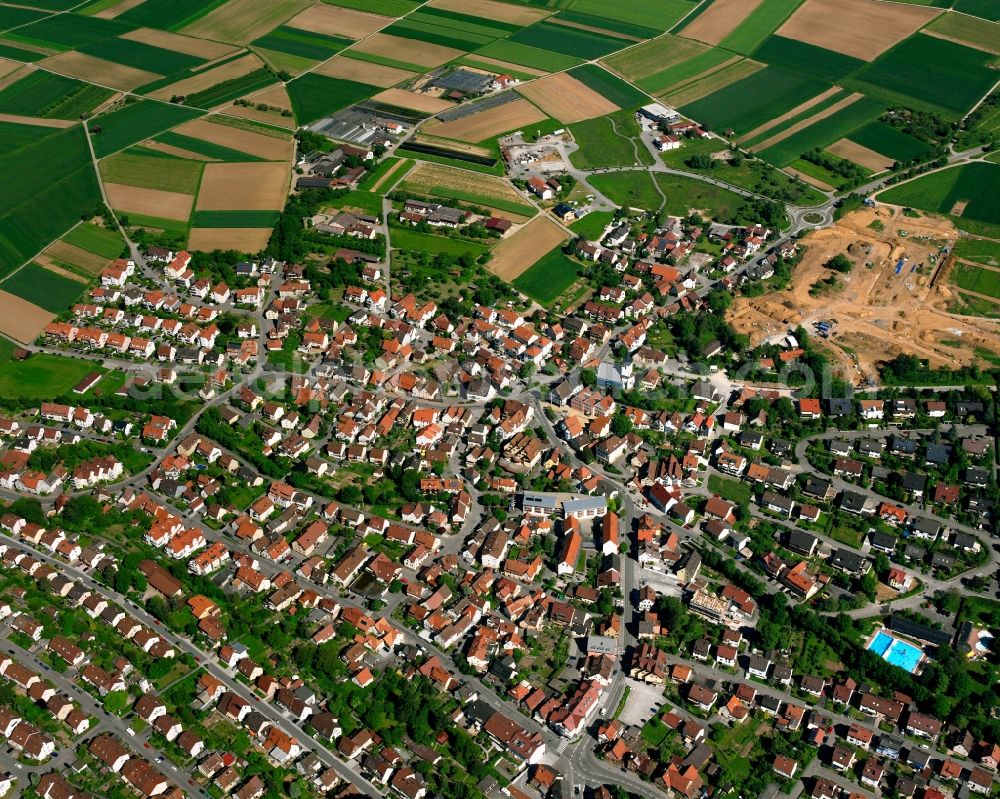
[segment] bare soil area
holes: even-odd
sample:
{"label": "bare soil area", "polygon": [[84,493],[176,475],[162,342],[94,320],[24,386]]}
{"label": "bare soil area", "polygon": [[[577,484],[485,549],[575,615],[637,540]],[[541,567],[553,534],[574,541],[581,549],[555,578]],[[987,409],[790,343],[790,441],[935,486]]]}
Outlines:
{"label": "bare soil area", "polygon": [[493,257],[487,268],[496,275],[507,282],[511,282],[525,272],[544,255],[568,238],[568,234],[546,214],[536,218],[498,244],[493,251]]}
{"label": "bare soil area", "polygon": [[190,250],[211,251],[215,249],[228,250],[232,249],[244,252],[257,252],[263,249],[267,244],[271,234],[271,229],[265,228],[193,228],[190,234],[188,244]]}
{"label": "bare soil area", "polygon": [[521,99],[449,122],[434,126],[433,130],[434,134],[442,137],[472,142],[479,142],[518,128],[538,122],[546,118],[544,113],[529,101]]}
{"label": "bare soil area", "polygon": [[430,114],[435,114],[454,107],[454,103],[432,96],[409,91],[397,88],[389,88],[375,95],[372,99],[377,101]]}
{"label": "bare soil area", "polygon": [[0,289],[0,332],[22,343],[30,343],[40,334],[55,315],[23,299]]}
{"label": "bare soil area", "polygon": [[[754,298],[738,297],[726,315],[730,322],[756,344],[800,325],[810,330],[819,319],[834,322],[830,339],[814,339],[831,354],[834,366],[844,378],[854,383],[869,376],[877,377],[877,364],[906,352],[928,360],[934,367],[974,362],[976,346],[1000,354],[1000,321],[948,312],[955,290],[948,285],[949,264],[941,265],[940,247],[953,246],[959,234],[949,220],[932,217],[910,218],[891,205],[875,209],[863,209],[847,215],[833,227],[808,234],[800,244],[807,249],[786,290]],[[848,275],[833,272],[824,266],[836,254],[845,254],[855,266]],[[810,287],[832,274],[838,276],[838,289],[810,296]],[[869,226],[876,221],[884,228],[880,232]],[[905,259],[898,275],[895,268],[900,259]]]}
{"label": "bare soil area", "polygon": [[314,72],[325,76],[361,82],[384,88],[394,86],[406,80],[416,77],[417,73],[389,66],[366,62],[338,55],[317,67]]}
{"label": "bare soil area", "polygon": [[234,60],[192,76],[155,91],[148,95],[155,99],[168,100],[175,95],[186,95],[198,93],[225,81],[240,77],[262,67],[264,63],[255,55],[249,53],[245,56]]}
{"label": "bare soil area", "polygon": [[432,0],[427,4],[431,7],[454,11],[473,16],[477,16],[485,20],[490,20],[526,26],[538,21],[550,15],[549,11],[511,4],[494,0]]}
{"label": "bare soil area", "polygon": [[526,84],[518,88],[519,92],[538,106],[548,115],[562,122],[572,123],[611,113],[618,110],[618,106],[585,85],[566,72],[551,75]]}
{"label": "bare soil area", "polygon": [[197,210],[282,210],[287,194],[291,174],[288,165],[280,162],[252,162],[248,163],[210,163],[206,165],[197,202]]}
{"label": "bare soil area", "polygon": [[293,150],[293,142],[291,138],[280,138],[222,124],[218,124],[202,119],[197,119],[186,123],[176,129],[177,133],[243,152],[263,159],[277,161],[282,160],[290,162]]}
{"label": "bare soil area", "polygon": [[286,24],[293,27],[326,35],[340,36],[352,39],[361,39],[392,23],[392,18],[320,3],[307,9],[291,19]]}
{"label": "bare soil area", "polygon": [[383,33],[376,33],[354,46],[359,51],[412,64],[416,64],[431,68],[463,56],[462,51],[446,46],[415,40],[411,40]]}
{"label": "bare soil area", "polygon": [[760,4],[762,0],[717,0],[682,30],[683,36],[713,45],[717,45],[738,27]]}
{"label": "bare soil area", "polygon": [[138,42],[209,60],[221,58],[233,52],[235,48],[230,45],[221,43],[148,28],[140,28],[122,35],[121,38]]}
{"label": "bare soil area", "polygon": [[917,31],[942,12],[938,9],[900,3],[882,2],[878,0],[806,0],[777,31],[779,35],[869,61]]}
{"label": "bare soil area", "polygon": [[849,160],[875,172],[879,172],[893,166],[894,160],[869,148],[846,139],[842,139],[825,148],[832,154]]}
{"label": "bare soil area", "polygon": [[70,51],[46,59],[39,63],[54,72],[117,89],[128,91],[160,79],[160,74],[116,63],[75,51]]}
{"label": "bare soil area", "polygon": [[150,216],[186,221],[189,217],[194,199],[192,195],[105,182],[104,187],[111,205],[115,209]]}

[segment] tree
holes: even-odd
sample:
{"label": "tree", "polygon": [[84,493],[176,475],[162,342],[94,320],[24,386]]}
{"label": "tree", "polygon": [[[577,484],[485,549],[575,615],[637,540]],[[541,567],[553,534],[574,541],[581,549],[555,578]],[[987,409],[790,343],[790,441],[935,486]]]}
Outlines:
{"label": "tree", "polygon": [[610,427],[612,434],[619,437],[624,437],[633,430],[633,423],[631,419],[624,414],[620,413],[613,417]]}
{"label": "tree", "polygon": [[102,703],[106,712],[118,716],[122,716],[131,705],[131,697],[127,691],[119,690],[121,691],[110,691],[103,699]]}
{"label": "tree", "polygon": [[842,273],[848,273],[852,270],[853,265],[849,259],[843,254],[837,254],[824,264],[825,267]]}

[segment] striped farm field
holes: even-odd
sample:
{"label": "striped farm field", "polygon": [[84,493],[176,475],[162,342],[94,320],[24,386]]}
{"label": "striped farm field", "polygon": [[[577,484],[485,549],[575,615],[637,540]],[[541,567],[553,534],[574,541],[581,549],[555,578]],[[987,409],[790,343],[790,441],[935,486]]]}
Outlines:
{"label": "striped farm field", "polygon": [[752,130],[767,121],[783,114],[827,89],[827,85],[813,78],[789,73],[771,67],[767,67],[729,85],[695,102],[682,106],[679,110],[688,117],[706,122],[716,130],[732,130],[739,134]]}
{"label": "striped farm field", "polygon": [[766,142],[760,145],[759,156],[778,166],[785,166],[809,150],[824,147],[850,135],[854,131],[878,118],[885,110],[884,104],[877,100],[856,95],[850,102],[837,109],[834,113],[817,120],[812,124],[772,145],[765,147]]}
{"label": "striped farm field", "polygon": [[0,90],[0,113],[31,117],[72,119],[92,110],[113,94],[109,90],[66,77],[41,70],[28,73]]}
{"label": "striped farm field", "polygon": [[628,41],[612,38],[595,32],[558,25],[548,21],[543,21],[518,31],[509,38],[510,42],[549,50],[583,60],[595,59],[628,45]]}
{"label": "striped farm field", "polygon": [[280,26],[252,42],[253,46],[317,61],[326,60],[351,44],[352,39],[303,30],[287,26]]}
{"label": "striped farm field", "polygon": [[716,46],[731,33],[742,25],[760,4],[761,0],[712,0],[705,9],[684,26],[681,31],[684,37]]}
{"label": "striped farm field", "polygon": [[555,71],[567,69],[580,63],[582,59],[570,56],[544,48],[506,39],[493,42],[475,51],[478,55],[546,71]]}
{"label": "striped farm field", "polygon": [[176,105],[146,101],[139,101],[125,106],[108,114],[99,116],[90,122],[93,147],[98,158],[104,157],[200,115],[199,111]]}
{"label": "striped farm field", "polygon": [[246,44],[262,36],[288,20],[312,4],[311,0],[273,0],[269,2],[260,2],[260,0],[229,0],[220,6],[213,8],[210,12],[183,28],[182,32],[190,36],[235,44]]}
{"label": "striped farm field", "polygon": [[732,84],[739,83],[765,68],[764,64],[734,55],[726,60],[705,70],[692,78],[672,84],[665,92],[655,95],[676,107],[687,105],[721,91]]}
{"label": "striped farm field", "polygon": [[804,0],[762,0],[745,20],[719,43],[724,48],[749,56],[790,17]]}
{"label": "striped farm field", "polygon": [[694,0],[632,0],[620,3],[609,3],[604,0],[575,0],[568,6],[572,12],[586,14],[638,27],[654,28],[659,32],[671,27],[692,11],[697,4]]}
{"label": "striped farm field", "polygon": [[[691,56],[634,82],[638,87],[654,95],[664,94],[673,87],[677,87],[704,76],[709,76],[729,65],[741,62],[740,57],[720,48],[707,48],[694,52]],[[743,60],[743,63],[754,63]]]}
{"label": "striped farm field", "polygon": [[320,3],[308,8],[285,23],[288,27],[330,36],[343,37],[354,40],[363,38],[390,24],[393,20],[388,17]]}
{"label": "striped farm field", "polygon": [[682,37],[666,34],[602,59],[602,63],[617,73],[630,80],[637,81],[672,67],[710,49],[707,45]]}

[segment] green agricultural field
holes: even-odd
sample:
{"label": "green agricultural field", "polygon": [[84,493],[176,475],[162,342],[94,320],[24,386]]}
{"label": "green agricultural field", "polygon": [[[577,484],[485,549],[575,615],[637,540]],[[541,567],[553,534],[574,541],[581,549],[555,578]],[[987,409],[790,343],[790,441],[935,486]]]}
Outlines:
{"label": "green agricultural field", "polygon": [[703,75],[736,57],[728,51],[716,47],[699,52],[684,60],[636,81],[636,85],[654,95],[662,94],[672,87]]}
{"label": "green agricultural field", "polygon": [[228,162],[250,162],[266,160],[242,151],[172,131],[167,131],[156,137],[156,141],[196,153],[206,157]]}
{"label": "green agricultural field", "polygon": [[908,207],[932,213],[953,214],[960,203],[966,203],[964,209],[953,217],[959,228],[968,220],[1000,226],[1000,191],[996,190],[1000,182],[1000,166],[982,162],[975,162],[952,167],[921,176],[907,183],[893,187],[879,194],[878,199],[884,202]]}
{"label": "green agricultural field", "polygon": [[572,12],[578,12],[621,22],[640,27],[654,28],[658,31],[669,29],[686,15],[693,11],[697,3],[686,0],[631,0],[626,3],[609,3],[604,0],[573,0],[569,7]]}
{"label": "green agricultural field", "polygon": [[131,212],[127,214],[128,222],[125,226],[134,229],[144,229],[161,231],[168,236],[186,240],[188,233],[188,222],[146,215]]}
{"label": "green agricultural field", "polygon": [[277,82],[277,76],[267,68],[261,68],[245,75],[222,82],[203,91],[192,94],[186,96],[185,101],[187,105],[198,108],[209,109],[264,88],[269,85]]}
{"label": "green agricultural field", "polygon": [[706,216],[713,218],[729,219],[743,202],[743,198],[734,192],[696,179],[671,174],[657,173],[655,179],[666,198],[663,209],[668,214],[687,216],[689,209],[693,208],[704,212]]}
{"label": "green agricultural field", "polygon": [[422,73],[426,71],[426,67],[408,62],[393,59],[378,55],[367,53],[354,49],[347,49],[341,54],[343,57],[365,62],[379,64],[418,73]]}
{"label": "green agricultural field", "polygon": [[201,115],[200,111],[176,105],[151,101],[138,101],[116,111],[100,116],[89,122],[94,150],[97,157],[102,158]]}
{"label": "green agricultural field", "polygon": [[686,116],[709,124],[715,130],[722,131],[733,129],[737,134],[749,132],[760,125],[785,113],[825,90],[828,85],[809,76],[795,75],[772,67],[768,67],[679,109]]}
{"label": "green agricultural field", "polygon": [[80,220],[82,214],[94,210],[102,199],[82,126],[74,126],[41,139],[14,152],[0,154],[0,174],[5,178],[0,183],[0,274],[32,257],[45,246],[62,235]]}
{"label": "green agricultural field", "polygon": [[328,59],[352,43],[350,39],[322,34],[285,26],[281,26],[252,42],[254,46],[319,61]]}
{"label": "green agricultural field", "polygon": [[958,240],[953,249],[955,256],[962,259],[993,266],[1000,266],[1000,242],[984,239],[975,239],[964,237]]}
{"label": "green agricultural field", "polygon": [[44,309],[57,314],[64,311],[77,301],[86,288],[86,283],[71,279],[32,262],[23,267],[0,283],[0,289],[30,302]]}
{"label": "green agricultural field", "polygon": [[309,123],[366,99],[379,91],[378,88],[366,84],[309,73],[289,82],[286,86],[296,119],[300,125]]}
{"label": "green agricultural field", "polygon": [[78,247],[86,251],[108,259],[113,259],[123,255],[124,241],[117,230],[110,230],[88,223],[84,223],[74,228],[63,238],[64,242]]}
{"label": "green agricultural field", "polygon": [[485,57],[493,58],[536,69],[554,71],[565,70],[580,63],[582,59],[569,56],[545,48],[508,40],[498,40],[478,49],[476,53]]}
{"label": "green agricultural field", "polygon": [[588,182],[598,191],[621,207],[634,207],[645,210],[658,210],[663,201],[654,184],[651,174],[645,170],[601,173],[588,176]]}
{"label": "green agricultural field", "polygon": [[422,4],[417,0],[322,0],[328,4],[394,17],[404,16],[417,8]]}
{"label": "green agricultural field", "polygon": [[862,127],[847,137],[852,141],[902,163],[929,158],[935,152],[932,146],[882,122],[876,121]]}
{"label": "green agricultural field", "polygon": [[629,41],[616,39],[590,31],[563,26],[546,21],[542,21],[521,30],[510,37],[510,42],[553,51],[561,54],[586,60],[595,59],[628,45]]}
{"label": "green agricultural field", "polygon": [[573,165],[581,169],[594,169],[606,167],[631,166],[636,164],[651,165],[654,161],[653,156],[639,138],[640,132],[639,126],[631,111],[620,111],[613,114],[569,125],[569,129],[580,149],[571,154],[570,158]]}
{"label": "green agricultural field", "polygon": [[85,361],[44,353],[37,353],[22,361],[9,361],[0,365],[0,395],[11,399],[34,400],[51,400],[66,394],[87,375],[95,371],[102,373],[107,371],[90,361]]}
{"label": "green agricultural field", "polygon": [[722,47],[748,56],[755,50],[785,22],[805,0],[763,0],[744,22],[720,42]]}
{"label": "green agricultural field", "polygon": [[65,11],[73,8],[79,4],[76,0],[32,0],[31,7],[39,9],[43,9],[49,11]]}
{"label": "green agricultural field", "polygon": [[139,155],[126,151],[100,161],[100,171],[102,179],[107,182],[194,195],[197,194],[204,166],[204,162],[168,157]]}
{"label": "green agricultural field", "polygon": [[[575,26],[584,26],[598,30],[607,32],[608,35],[626,37],[637,39],[646,39],[658,36],[666,27],[651,28],[644,25],[638,25],[594,14],[583,13],[573,10],[562,10],[550,19],[568,22]],[[690,7],[685,3],[686,9]]]}
{"label": "green agricultural field", "polygon": [[754,59],[793,73],[804,74],[834,83],[864,66],[866,62],[859,59],[795,40],[772,34],[753,54]]}
{"label": "green agricultural field", "polygon": [[856,73],[844,85],[891,103],[897,103],[918,109],[935,111],[952,121],[961,118],[997,81],[997,73],[988,67],[996,57],[985,52],[924,34],[917,34],[905,40]]}
{"label": "green agricultural field", "polygon": [[119,21],[69,14],[59,14],[50,16],[10,33],[5,37],[17,42],[62,50],[75,49],[99,40],[121,35],[135,29],[135,26]]}
{"label": "green agricultural field", "polygon": [[127,39],[117,38],[108,38],[92,42],[77,49],[81,52],[116,63],[165,75],[191,69],[205,63],[205,59]]}
{"label": "green agricultural field", "polygon": [[575,234],[584,238],[590,241],[595,241],[602,235],[604,230],[615,218],[615,213],[611,211],[592,211],[583,217],[572,223],[569,227]]}
{"label": "green agricultural field", "polygon": [[669,34],[654,39],[607,57],[601,61],[615,72],[635,82],[642,78],[653,75],[711,49],[709,45]]}
{"label": "green agricultural field", "polygon": [[372,216],[383,218],[383,199],[382,195],[363,190],[352,190],[342,197],[338,198],[334,206],[341,209],[350,208]]}
{"label": "green agricultural field", "polygon": [[943,35],[957,39],[970,45],[984,48],[994,53],[1000,53],[1000,23],[993,23],[962,14],[948,13],[941,15],[928,25],[927,29]]}
{"label": "green agricultural field", "polygon": [[568,71],[572,76],[623,109],[628,109],[643,105],[650,101],[650,98],[627,82],[594,64],[583,64]]}
{"label": "green agricultural field", "polygon": [[1000,271],[984,267],[971,266],[967,264],[957,263],[954,268],[952,275],[953,281],[961,288],[977,293],[1000,299]]}
{"label": "green agricultural field", "polygon": [[1000,21],[1000,6],[993,0],[955,0],[953,6],[954,10],[993,21]]}
{"label": "green agricultural field", "polygon": [[458,256],[468,253],[476,258],[488,249],[485,245],[477,241],[453,238],[418,232],[409,229],[393,227],[390,231],[390,242],[392,247],[396,249],[407,250],[437,254],[441,253]]}
{"label": "green agricultural field", "polygon": [[849,136],[854,131],[878,118],[885,111],[885,106],[877,100],[863,97],[850,105],[794,134],[759,153],[762,158],[781,167],[786,166],[804,153],[817,148],[821,149],[841,139]]}
{"label": "green agricultural field", "polygon": [[431,188],[430,195],[444,199],[449,199],[529,217],[534,216],[536,212],[534,207],[527,204],[456,189],[452,187],[438,185]]}
{"label": "green agricultural field", "polygon": [[4,42],[0,42],[0,57],[27,63],[31,63],[42,59],[47,56],[43,53],[12,46],[8,43]]}
{"label": "green agricultural field", "polygon": [[753,149],[756,145],[801,122],[815,115],[840,102],[851,94],[846,90],[840,90],[833,93],[806,109],[780,122],[753,136],[748,136],[740,140],[740,144],[748,149]]}
{"label": "green agricultural field", "polygon": [[470,51],[489,43],[501,37],[494,35],[474,34],[452,28],[447,28],[431,22],[425,22],[413,20],[408,16],[384,29],[385,33],[403,38],[422,41],[457,49],[463,51]]}
{"label": "green agricultural field", "polygon": [[209,211],[203,210],[194,212],[191,223],[193,227],[226,228],[273,228],[281,214],[277,211],[255,210],[241,210]]}
{"label": "green agricultural field", "polygon": [[228,0],[146,0],[139,5],[122,13],[118,20],[140,26],[154,27],[163,30],[177,30],[197,20]]}
{"label": "green agricultural field", "polygon": [[581,269],[580,265],[565,255],[557,246],[518,277],[511,282],[514,288],[544,306],[549,306],[578,279]]}
{"label": "green agricultural field", "polygon": [[55,134],[57,129],[44,126],[26,125],[16,123],[0,122],[0,153],[10,154],[28,145],[36,143],[42,139]]}
{"label": "green agricultural field", "polygon": [[46,12],[38,10],[7,5],[0,6],[0,31],[2,31],[27,25],[49,15]]}
{"label": "green agricultural field", "polygon": [[417,11],[410,14],[407,18],[414,21],[433,22],[445,27],[497,37],[501,37],[521,29],[523,25],[482,18],[477,16],[425,5]]}
{"label": "green agricultural field", "polygon": [[0,113],[56,119],[72,119],[90,111],[112,95],[110,90],[49,72],[38,70],[32,72],[0,91]]}

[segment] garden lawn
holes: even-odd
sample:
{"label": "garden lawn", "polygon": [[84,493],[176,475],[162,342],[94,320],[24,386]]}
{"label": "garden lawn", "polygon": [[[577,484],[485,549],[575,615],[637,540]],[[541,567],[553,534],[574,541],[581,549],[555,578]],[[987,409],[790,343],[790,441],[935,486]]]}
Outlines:
{"label": "garden lawn", "polygon": [[580,273],[580,266],[566,255],[557,247],[545,255],[537,262],[513,281],[512,285],[522,293],[544,306],[550,306],[567,289],[576,281]]}
{"label": "garden lawn", "polygon": [[37,353],[22,361],[8,361],[0,366],[0,396],[12,399],[39,400],[51,400],[66,394],[84,377],[94,371],[102,372],[106,371],[92,362],[72,359],[45,353]]}
{"label": "garden lawn", "polygon": [[487,246],[477,241],[433,235],[406,229],[393,227],[389,233],[390,243],[393,248],[405,250],[411,250],[435,254],[442,253],[459,256],[468,252],[477,257],[487,250]]}

